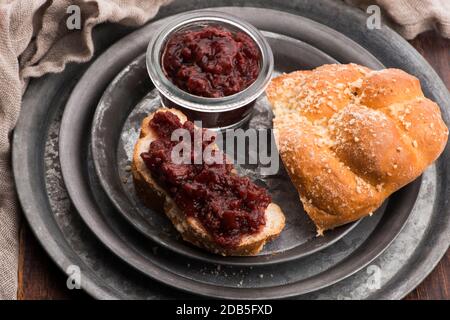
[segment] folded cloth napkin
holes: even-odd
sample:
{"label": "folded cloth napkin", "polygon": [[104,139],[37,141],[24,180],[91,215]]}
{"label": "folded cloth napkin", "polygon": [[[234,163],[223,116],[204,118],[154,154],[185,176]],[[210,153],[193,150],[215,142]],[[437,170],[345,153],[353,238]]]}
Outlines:
{"label": "folded cloth napkin", "polygon": [[393,22],[392,26],[406,39],[413,39],[419,34],[426,31],[434,29],[445,38],[450,38],[450,0],[345,0],[347,3],[361,7],[365,9],[368,6],[374,4],[378,5],[386,12]]}
{"label": "folded cloth napkin", "polygon": [[[19,115],[22,93],[29,77],[38,77],[50,72],[58,72],[63,70],[67,62],[85,62],[91,58],[94,50],[91,35],[94,26],[104,22],[110,22],[133,26],[140,26],[156,15],[158,8],[171,0],[0,0],[0,195],[0,299],[15,299],[17,290],[18,248],[19,215],[11,168],[11,134]],[[77,20],[77,12],[81,12],[81,19]],[[78,21],[81,22],[78,29]]]}
{"label": "folded cloth napkin", "polygon": [[[10,150],[11,146],[11,133],[16,123],[19,114],[22,94],[30,77],[38,77],[50,72],[58,72],[63,70],[67,62],[85,62],[91,58],[94,50],[91,35],[94,26],[107,21],[136,26],[142,25],[156,14],[160,6],[171,0],[0,0],[0,213],[0,299],[15,299],[17,290],[18,238],[19,221],[18,207],[11,170]],[[450,0],[345,0],[355,5],[364,6],[376,3],[386,10],[391,17],[398,25],[399,32],[409,39],[421,32],[435,27],[445,37],[450,37]],[[80,30],[67,28],[67,21],[76,8],[68,9],[72,5],[78,6],[82,17]],[[72,21],[72,26],[77,22]]]}

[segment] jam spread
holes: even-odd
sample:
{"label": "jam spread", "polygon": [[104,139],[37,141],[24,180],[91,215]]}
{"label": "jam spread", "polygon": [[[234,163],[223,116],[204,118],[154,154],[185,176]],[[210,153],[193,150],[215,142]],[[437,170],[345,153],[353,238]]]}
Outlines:
{"label": "jam spread", "polygon": [[[171,151],[180,141],[171,141],[171,134],[175,129],[182,128],[187,130],[193,139],[195,130],[202,130],[194,127],[193,123],[189,121],[182,124],[177,116],[170,112],[157,112],[154,116],[149,125],[158,132],[159,137],[151,143],[148,152],[142,153],[141,156],[152,175],[173,199],[186,216],[197,218],[220,246],[233,248],[238,245],[242,236],[257,233],[265,224],[265,210],[271,201],[271,199],[266,190],[254,184],[249,178],[240,176],[232,172],[234,166],[226,161],[209,161],[195,164],[194,159],[194,140],[191,144],[191,164],[175,164],[171,159]],[[202,151],[213,142],[215,137],[208,139],[203,128]],[[225,159],[226,155],[218,150],[215,158]]]}
{"label": "jam spread", "polygon": [[223,27],[210,25],[199,29],[193,29],[176,32],[167,42],[162,58],[162,65],[167,77],[179,88],[194,95],[206,97],[215,98],[231,95],[242,91],[254,82],[258,76],[260,69],[260,52],[255,42],[246,34],[242,32],[233,33]]}

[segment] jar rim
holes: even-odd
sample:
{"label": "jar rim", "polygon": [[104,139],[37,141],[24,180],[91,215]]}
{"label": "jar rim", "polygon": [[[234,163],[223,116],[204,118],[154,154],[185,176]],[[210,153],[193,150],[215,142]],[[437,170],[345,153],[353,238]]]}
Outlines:
{"label": "jar rim", "polygon": [[[260,31],[250,24],[232,15],[210,10],[200,10],[195,12],[179,14],[169,23],[161,27],[151,39],[147,48],[146,59],[147,70],[153,83],[160,93],[173,102],[188,109],[205,112],[216,112],[227,111],[239,108],[257,99],[263,92],[266,88],[271,78],[274,64],[273,54],[269,44]],[[260,67],[260,71],[255,81],[249,86],[243,90],[232,95],[216,98],[197,96],[187,92],[177,87],[165,74],[161,65],[161,54],[164,47],[169,36],[180,29],[195,25],[201,23],[205,24],[212,23],[226,25],[230,26],[243,32],[250,36],[258,47],[261,55]]]}

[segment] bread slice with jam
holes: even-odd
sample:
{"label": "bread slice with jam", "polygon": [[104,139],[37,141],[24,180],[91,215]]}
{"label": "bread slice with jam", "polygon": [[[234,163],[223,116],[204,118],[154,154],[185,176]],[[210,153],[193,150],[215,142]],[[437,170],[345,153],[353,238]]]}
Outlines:
{"label": "bread slice with jam", "polygon": [[141,154],[148,152],[152,141],[158,139],[158,132],[152,129],[150,123],[156,112],[170,112],[177,116],[182,124],[187,120],[186,116],[178,110],[162,108],[146,117],[142,123],[140,136],[135,146],[132,164],[132,172],[134,180],[136,192],[146,206],[158,210],[164,211],[184,240],[215,254],[227,256],[243,256],[254,255],[261,251],[265,243],[277,237],[285,226],[285,217],[278,205],[271,203],[266,208],[264,213],[265,223],[256,233],[244,234],[241,236],[237,245],[229,246],[220,245],[202,224],[200,220],[194,216],[186,215],[180,208],[164,188],[158,184],[157,179],[154,179],[151,172],[142,158]]}

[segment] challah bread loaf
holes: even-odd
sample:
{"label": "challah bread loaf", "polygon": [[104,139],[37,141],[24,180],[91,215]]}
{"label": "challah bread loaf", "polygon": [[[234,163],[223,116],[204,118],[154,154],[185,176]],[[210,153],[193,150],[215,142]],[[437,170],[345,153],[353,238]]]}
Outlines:
{"label": "challah bread loaf", "polygon": [[358,219],[371,213],[378,208],[389,195],[418,177],[442,152],[447,142],[448,130],[442,119],[438,105],[424,96],[418,79],[398,69],[388,69],[377,71],[353,64],[343,65],[325,65],[310,71],[299,71],[282,75],[272,80],[267,90],[267,96],[272,105],[275,117],[274,124],[280,155],[292,180],[298,191],[305,210],[316,225],[319,233]]}

